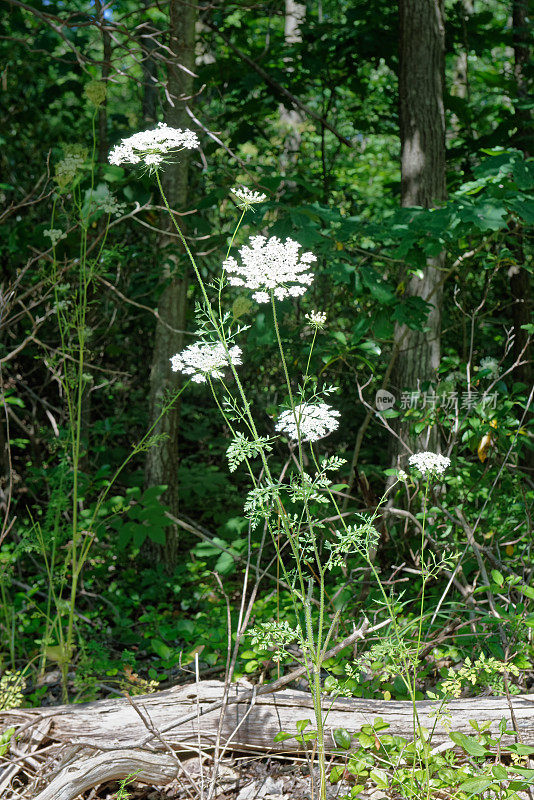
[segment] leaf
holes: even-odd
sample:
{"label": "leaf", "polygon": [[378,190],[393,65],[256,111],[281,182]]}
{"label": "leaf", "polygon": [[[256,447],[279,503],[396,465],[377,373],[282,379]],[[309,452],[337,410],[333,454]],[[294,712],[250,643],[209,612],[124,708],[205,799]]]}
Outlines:
{"label": "leaf", "polygon": [[45,649],[45,655],[48,660],[54,661],[60,664],[65,661],[65,653],[64,649],[62,645],[55,645],[53,646],[47,646]]}
{"label": "leaf", "polygon": [[12,736],[15,732],[15,727],[8,728],[0,734],[0,757],[5,755],[9,748],[10,744],[10,740]]}
{"label": "leaf", "polygon": [[232,554],[224,552],[219,556],[215,565],[215,569],[218,573],[223,575],[227,575],[234,571],[236,562]]}
{"label": "leaf", "polygon": [[520,592],[530,599],[534,599],[534,588],[530,586],[522,585],[517,587]]}
{"label": "leaf", "polygon": [[155,526],[148,529],[148,536],[150,540],[160,545],[164,546],[166,542],[166,533],[164,529]]}
{"label": "leaf", "polygon": [[389,785],[388,777],[386,772],[384,770],[375,768],[371,770],[370,775],[371,779],[374,781],[378,788],[387,789]]}
{"label": "leaf", "polygon": [[293,734],[289,734],[284,732],[280,732],[274,736],[273,741],[275,742],[279,742],[294,738]]}
{"label": "leaf", "polygon": [[498,570],[494,569],[491,571],[491,575],[494,582],[501,588],[504,584],[504,577]]}
{"label": "leaf", "polygon": [[470,792],[471,794],[480,793],[484,791],[490,787],[494,782],[494,780],[483,777],[473,777],[475,778],[470,778],[465,781],[460,785],[460,789],[466,792]]}
{"label": "leaf", "polygon": [[519,189],[526,190],[534,188],[534,166],[532,163],[521,161],[516,161],[513,166],[512,172],[516,183]]}
{"label": "leaf", "polygon": [[529,783],[534,782],[534,769],[521,768],[513,766],[513,770],[524,777],[528,779]]}
{"label": "leaf", "polygon": [[500,764],[496,764],[492,766],[492,773],[494,777],[498,780],[504,780],[508,778],[508,772],[506,768]]}
{"label": "leaf", "polygon": [[330,783],[334,784],[340,781],[344,774],[345,770],[344,765],[334,765],[330,772],[329,779]]}
{"label": "leaf", "polygon": [[336,745],[341,748],[347,750],[350,748],[351,742],[351,736],[349,732],[344,728],[338,728],[333,731],[333,738]]}
{"label": "leaf", "polygon": [[151,645],[153,650],[161,659],[166,661],[170,659],[173,653],[170,647],[160,640],[158,639],[151,639]]}
{"label": "leaf", "polygon": [[477,451],[478,457],[481,462],[484,463],[487,457],[490,448],[492,444],[492,438],[490,433],[486,433],[482,438],[478,446]]}
{"label": "leaf", "polygon": [[525,222],[530,225],[534,223],[534,200],[526,199],[514,199],[508,202],[509,207]]}
{"label": "leaf", "polygon": [[298,733],[302,733],[307,726],[311,724],[311,720],[310,719],[306,719],[304,720],[298,720],[296,723],[296,728],[298,732]]}
{"label": "leaf", "polygon": [[448,735],[452,741],[463,749],[469,754],[475,756],[483,756],[487,754],[487,750],[472,737],[471,737],[459,732],[453,732]]}

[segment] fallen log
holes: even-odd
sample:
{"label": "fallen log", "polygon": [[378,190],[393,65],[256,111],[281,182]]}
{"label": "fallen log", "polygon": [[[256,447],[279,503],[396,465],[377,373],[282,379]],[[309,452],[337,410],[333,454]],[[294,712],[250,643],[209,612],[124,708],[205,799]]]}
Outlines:
{"label": "fallen log", "polygon": [[[149,779],[154,784],[167,784],[179,771],[179,767],[162,743],[179,755],[213,750],[217,738],[224,684],[217,681],[204,681],[134,698],[134,705],[127,699],[108,699],[80,705],[34,709],[12,710],[0,713],[0,727],[18,727],[17,738],[31,733],[32,723],[47,727],[47,740],[78,748],[79,760],[63,769],[34,800],[69,800],[89,786],[126,776],[141,768],[139,780]],[[274,744],[274,736],[281,731],[295,733],[297,720],[309,719],[313,722],[313,703],[309,693],[288,689],[272,694],[267,686],[256,689],[242,680],[230,687],[221,730],[221,744],[235,751],[270,754],[299,752],[300,747],[294,738]],[[379,716],[390,725],[388,732],[409,738],[413,736],[412,706],[410,702],[343,698],[332,700],[325,698],[327,747],[335,747],[332,736],[335,728],[344,728],[353,733]],[[466,733],[473,733],[469,721],[492,722],[494,730],[503,716],[512,728],[511,713],[506,697],[480,697],[455,700],[448,703],[450,730]],[[525,744],[534,745],[534,695],[519,695],[511,698],[518,733]],[[437,705],[431,701],[418,701],[417,708],[420,724],[433,731],[432,747],[450,740],[442,721],[432,715]],[[145,717],[153,731],[149,731],[139,712]],[[67,769],[78,770],[69,777]]]}

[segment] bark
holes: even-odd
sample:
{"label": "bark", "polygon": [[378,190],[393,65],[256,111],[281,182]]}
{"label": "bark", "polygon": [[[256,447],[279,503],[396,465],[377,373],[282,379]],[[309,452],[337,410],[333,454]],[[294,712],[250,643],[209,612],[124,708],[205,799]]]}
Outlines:
{"label": "bark", "polygon": [[[292,172],[296,169],[301,142],[301,129],[305,116],[301,109],[289,108],[282,104],[279,109],[281,126],[284,134],[284,144],[280,159],[280,168],[282,174],[291,176]],[[286,46],[290,46],[301,41],[300,26],[306,15],[306,6],[294,0],[285,0],[284,37]],[[290,188],[295,189],[296,183],[290,180],[285,182]],[[291,72],[293,68],[288,63],[286,71]]]}
{"label": "bark", "polygon": [[[106,22],[104,14],[104,9],[101,0],[95,0],[95,10],[102,41],[103,55],[101,70],[101,80],[107,85],[111,67],[112,48],[111,47],[111,38],[109,32],[106,27]],[[102,164],[107,164],[109,151],[107,129],[107,99],[99,106],[98,119],[98,162]]]}
{"label": "bark", "polygon": [[[108,780],[116,780],[127,776],[137,769],[143,770],[138,779],[143,782],[167,784],[181,769],[159,738],[150,736],[139,715],[127,699],[99,701],[82,705],[13,710],[0,713],[1,726],[21,726],[20,734],[15,733],[18,748],[31,734],[33,720],[40,730],[42,743],[58,742],[75,754],[55,775],[50,775],[35,800],[73,800],[79,793]],[[295,733],[297,720],[313,718],[313,703],[310,693],[288,689],[268,695],[268,686],[255,688],[266,693],[251,701],[251,684],[241,682],[231,686],[222,729],[222,743],[231,742],[230,750],[253,753],[294,753],[302,750],[294,738],[274,744],[274,736],[281,731]],[[172,749],[183,756],[199,747],[211,749],[217,732],[224,684],[216,681],[204,681],[196,684],[134,698],[135,704]],[[344,728],[353,733],[379,716],[390,725],[388,733],[413,738],[413,711],[411,702],[339,698],[328,705],[327,747],[330,752],[335,747],[332,736],[335,728]],[[451,715],[451,730],[472,735],[471,718],[481,722],[491,721],[494,729],[504,716],[511,728],[511,713],[506,697],[479,697],[451,701],[448,705]],[[518,732],[524,744],[534,744],[534,694],[511,697]],[[431,715],[436,703],[420,700],[416,705],[420,724],[433,731],[432,746],[451,741],[440,720]],[[3,769],[14,769],[8,763]]]}
{"label": "bark", "polygon": [[[160,261],[163,265],[165,285],[158,306],[159,315],[164,324],[157,322],[151,366],[149,407],[150,425],[158,418],[165,395],[178,389],[180,382],[179,374],[171,371],[170,358],[182,349],[187,307],[188,267],[187,255],[173,233],[172,224],[167,215],[162,215],[161,227],[169,232],[161,235],[158,245]],[[173,55],[167,62],[167,90],[172,102],[168,102],[165,111],[165,120],[168,125],[177,128],[188,128],[188,118],[185,106],[192,93],[195,52],[195,28],[197,5],[182,0],[170,0],[169,45]],[[176,407],[159,422],[155,433],[167,437],[148,451],[145,468],[145,486],[168,485],[162,500],[175,516],[179,513],[178,467],[179,463],[178,440],[180,407]],[[163,174],[163,184],[170,207],[179,212],[187,206],[189,150],[183,150],[179,156],[179,161],[165,167]],[[151,545],[152,553],[171,570],[176,565],[179,555],[178,528],[170,527],[165,546]],[[178,217],[179,224],[183,227],[182,218]]]}
{"label": "bark", "polygon": [[[143,82],[142,113],[144,121],[148,125],[155,124],[157,117],[157,101],[158,95],[156,78],[157,76],[157,69],[155,60],[152,53],[155,48],[154,40],[150,37],[142,38],[143,55],[142,60]],[[152,0],[143,0],[143,6],[147,11],[152,5]]]}
{"label": "bark", "polygon": [[[400,0],[400,46],[399,91],[401,151],[401,203],[404,208],[416,206],[430,208],[444,201],[446,197],[445,166],[445,119],[443,101],[444,55],[444,0]],[[445,258],[441,256],[428,261],[423,279],[413,276],[408,280],[405,295],[431,299],[431,310],[426,320],[424,332],[412,331],[401,325],[396,326],[394,337],[394,351],[397,355],[392,378],[393,392],[398,395],[402,390],[415,391],[425,382],[435,379],[441,353],[440,347],[442,288],[440,269]],[[425,442],[426,447],[437,447],[437,439]]]}
{"label": "bark", "polygon": [[[532,153],[532,114],[529,106],[530,88],[527,73],[530,63],[529,17],[533,12],[531,0],[513,0],[514,73],[516,84],[515,114],[517,121],[514,145],[523,151],[527,159]],[[533,349],[528,340],[528,334],[520,326],[531,323],[534,316],[534,306],[532,296],[532,274],[524,267],[525,259],[523,233],[519,231],[516,248],[517,265],[510,270],[510,288],[514,301],[512,308],[512,314],[515,337],[514,342],[514,356],[517,360],[526,346],[522,359],[527,362],[517,369],[515,377],[530,387],[534,381]]]}

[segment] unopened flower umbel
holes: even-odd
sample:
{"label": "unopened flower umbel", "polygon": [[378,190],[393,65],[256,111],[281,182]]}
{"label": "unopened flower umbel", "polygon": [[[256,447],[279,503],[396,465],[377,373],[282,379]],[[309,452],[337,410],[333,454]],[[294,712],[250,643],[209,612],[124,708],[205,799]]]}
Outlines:
{"label": "unopened flower umbel", "polygon": [[[192,381],[198,383],[205,383],[208,377],[219,379],[224,376],[223,369],[229,366],[228,356],[222,343],[199,342],[189,346],[180,353],[171,357],[172,370],[181,372],[192,377]],[[233,346],[228,349],[230,360],[233,365],[241,364],[241,349],[237,346]]]}
{"label": "unopened flower umbel", "polygon": [[412,455],[408,459],[410,466],[417,468],[422,474],[425,477],[433,474],[442,475],[446,469],[450,466],[451,462],[448,457],[426,451]]}
{"label": "unopened flower umbel", "polygon": [[298,297],[304,293],[313,280],[313,273],[308,271],[310,263],[316,261],[316,256],[310,252],[306,252],[299,256],[300,245],[289,237],[284,243],[278,237],[251,236],[250,246],[246,245],[240,248],[241,264],[232,256],[222,264],[230,275],[229,281],[232,286],[242,286],[253,290],[253,297],[259,304],[270,301],[270,292],[273,291],[276,298],[281,300],[287,297]]}
{"label": "unopened flower umbel", "polygon": [[324,403],[305,403],[295,406],[295,410],[284,411],[279,417],[275,427],[277,431],[287,434],[292,440],[298,440],[300,434],[301,441],[316,441],[328,435],[338,428],[340,413]]}
{"label": "unopened flower umbel", "polygon": [[250,190],[245,187],[237,188],[235,187],[231,189],[231,193],[237,198],[237,205],[239,208],[246,209],[250,208],[252,205],[264,202],[268,198],[265,194]]}
{"label": "unopened flower umbel", "polygon": [[172,128],[160,122],[157,128],[137,133],[123,140],[111,150],[109,157],[110,164],[119,165],[124,163],[137,164],[143,164],[151,170],[157,169],[165,161],[167,156],[175,154],[184,149],[191,149],[199,147],[199,141],[196,133],[188,129],[178,129]]}

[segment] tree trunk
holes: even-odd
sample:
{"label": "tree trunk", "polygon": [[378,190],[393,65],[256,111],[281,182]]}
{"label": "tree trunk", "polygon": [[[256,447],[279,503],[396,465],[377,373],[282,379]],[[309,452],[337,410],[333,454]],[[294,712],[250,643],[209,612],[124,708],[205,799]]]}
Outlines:
{"label": "tree trunk", "polygon": [[[529,85],[528,72],[531,57],[530,48],[530,21],[533,12],[531,0],[514,0],[512,5],[514,58],[514,74],[516,82],[516,94],[514,103],[517,126],[513,144],[523,151],[526,158],[531,157],[533,150],[533,124],[530,100],[532,86]],[[534,306],[532,294],[532,271],[525,266],[524,234],[520,229],[517,233],[517,241],[514,251],[517,263],[509,270],[510,290],[513,298],[512,315],[514,334],[513,356],[515,360],[525,361],[515,370],[514,377],[525,384],[528,390],[534,382],[534,351],[527,331],[521,327],[531,323],[534,316]],[[521,466],[530,470],[534,469],[534,453],[526,448],[521,460]]]}
{"label": "tree trunk", "polygon": [[[532,154],[533,136],[532,114],[529,101],[531,93],[527,74],[530,64],[530,51],[529,18],[532,12],[530,0],[513,0],[513,33],[514,55],[514,73],[516,82],[515,115],[517,122],[517,128],[513,144],[522,150],[527,159]],[[530,387],[534,381],[534,371],[532,347],[528,342],[528,333],[520,327],[532,322],[534,311],[532,297],[532,273],[523,266],[525,262],[522,233],[518,233],[518,244],[515,250],[518,264],[510,270],[510,288],[514,301],[512,312],[515,338],[514,343],[514,356],[517,360],[523,351],[522,359],[527,362],[519,367],[515,373],[516,377]]]}
{"label": "tree trunk", "polygon": [[[290,176],[296,168],[301,141],[301,127],[305,117],[301,110],[294,108],[289,108],[282,104],[279,109],[281,126],[284,137],[284,144],[280,159],[280,168],[283,175]],[[284,37],[285,45],[290,46],[301,41],[300,26],[306,15],[306,5],[295,0],[285,0]],[[295,189],[297,184],[289,178],[286,182],[288,188]],[[294,68],[287,62],[287,72],[292,72]],[[283,60],[288,62],[291,60],[285,59]]]}
{"label": "tree trunk", "polygon": [[[183,334],[186,322],[188,275],[188,259],[172,228],[172,224],[167,215],[163,215],[159,226],[168,233],[161,234],[158,244],[160,261],[163,265],[163,278],[166,282],[158,307],[160,318],[157,322],[150,377],[150,424],[154,423],[161,410],[161,405],[166,395],[177,390],[180,383],[180,375],[171,371],[170,358],[184,347]],[[195,55],[195,28],[197,5],[183,0],[171,0],[169,28],[170,32],[169,44],[172,54],[167,63],[167,90],[172,102],[168,102],[165,111],[165,120],[168,125],[177,128],[187,128],[189,119],[184,108],[192,93]],[[171,411],[158,423],[155,433],[167,437],[148,451],[145,468],[145,486],[168,485],[162,500],[176,516],[179,509],[178,465],[179,461],[178,445],[179,411],[179,406]],[[180,152],[178,161],[165,167],[163,174],[163,186],[171,208],[180,211],[186,207],[188,188],[188,149]],[[152,545],[153,554],[171,571],[177,563],[179,554],[178,530],[170,527],[165,546]]]}
{"label": "tree trunk", "polygon": [[[102,41],[103,55],[101,66],[101,79],[105,84],[107,89],[111,65],[112,50],[111,45],[111,38],[109,32],[106,27],[106,21],[104,13],[104,9],[101,0],[95,0],[95,9]],[[107,164],[109,151],[107,129],[107,98],[103,102],[100,106],[98,113],[98,162],[101,164]]]}
{"label": "tree trunk", "polygon": [[[443,101],[444,61],[444,0],[400,0],[400,46],[399,91],[401,151],[401,203],[403,207],[433,207],[446,199],[445,163],[445,121]],[[405,296],[430,298],[431,309],[426,320],[424,332],[413,331],[397,324],[394,335],[394,352],[397,356],[392,378],[393,392],[398,395],[402,390],[416,391],[423,383],[435,379],[440,357],[442,285],[440,271],[444,258],[444,254],[429,260],[423,278],[412,276],[408,281]],[[432,449],[438,446],[437,429],[432,430],[423,445]]]}
{"label": "tree trunk", "polygon": [[[158,95],[156,77],[157,79],[157,69],[155,60],[152,53],[155,48],[154,39],[149,36],[142,39],[142,46],[143,52],[142,59],[143,81],[142,113],[143,119],[148,125],[155,124],[157,117],[157,101]],[[143,6],[147,11],[152,5],[152,0],[143,0]]]}

